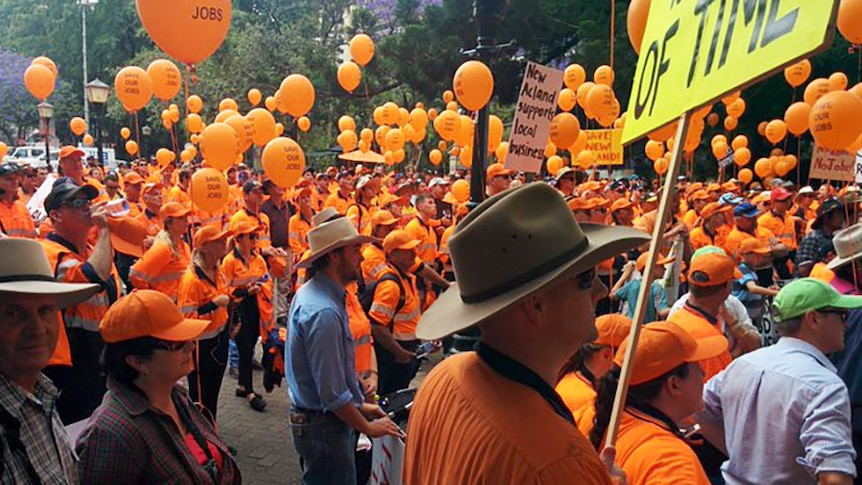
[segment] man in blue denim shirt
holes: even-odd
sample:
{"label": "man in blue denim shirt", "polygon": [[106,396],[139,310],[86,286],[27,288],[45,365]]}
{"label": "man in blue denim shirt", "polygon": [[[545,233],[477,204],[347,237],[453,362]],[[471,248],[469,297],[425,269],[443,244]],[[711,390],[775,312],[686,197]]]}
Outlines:
{"label": "man in blue denim shirt", "polygon": [[360,246],[372,239],[359,235],[348,219],[338,218],[315,227],[307,234],[311,254],[297,265],[308,269],[308,280],[296,294],[288,314],[289,336],[285,352],[286,376],[291,404],[290,421],[295,448],[304,461],[303,485],[332,484],[354,485],[356,481],[354,429],[373,438],[388,435],[401,436],[400,430],[377,405],[364,403],[354,366],[354,346],[345,305],[346,285],[360,278]]}

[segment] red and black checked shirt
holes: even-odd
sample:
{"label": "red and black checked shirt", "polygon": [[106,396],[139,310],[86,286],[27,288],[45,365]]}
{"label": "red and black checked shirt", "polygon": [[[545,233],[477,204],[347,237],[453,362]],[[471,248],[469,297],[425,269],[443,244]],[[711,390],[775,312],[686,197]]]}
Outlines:
{"label": "red and black checked shirt", "polygon": [[190,401],[185,390],[177,385],[172,392],[179,395],[191,418],[208,441],[214,444],[222,455],[223,461],[218,482],[214,482],[205,469],[197,462],[172,418],[149,405],[147,397],[139,391],[109,378],[108,390],[101,405],[91,417],[87,428],[79,438],[76,448],[81,460],[79,470],[82,483],[127,484],[146,484],[165,483],[188,484],[226,484],[241,483],[240,472],[226,445],[209,422]]}

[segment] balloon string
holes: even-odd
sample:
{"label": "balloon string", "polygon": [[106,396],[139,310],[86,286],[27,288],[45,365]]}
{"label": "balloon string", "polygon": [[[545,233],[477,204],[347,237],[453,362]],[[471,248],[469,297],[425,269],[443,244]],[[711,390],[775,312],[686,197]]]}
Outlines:
{"label": "balloon string", "polygon": [[858,58],[857,65],[857,83],[862,82],[862,46],[855,46],[858,55],[857,58]]}
{"label": "balloon string", "polygon": [[137,160],[139,164],[141,160],[141,144],[142,146],[140,135],[140,131],[138,115],[137,111],[132,114],[134,121],[136,134],[136,138],[138,146],[137,155]]}
{"label": "balloon string", "polygon": [[797,163],[796,167],[797,177],[797,187],[799,187],[800,183],[801,160],[801,135],[797,139]]}
{"label": "balloon string", "polygon": [[615,0],[610,0],[611,6],[611,11],[610,34],[610,66],[613,73],[614,66],[614,56],[615,34]]}

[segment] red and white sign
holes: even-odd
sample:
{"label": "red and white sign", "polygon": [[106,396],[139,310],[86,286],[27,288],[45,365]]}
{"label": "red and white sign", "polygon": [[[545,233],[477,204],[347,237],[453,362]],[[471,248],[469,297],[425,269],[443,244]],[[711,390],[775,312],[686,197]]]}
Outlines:
{"label": "red and white sign", "polygon": [[399,438],[388,436],[381,438],[373,439],[372,464],[370,485],[401,485],[402,481],[401,478],[405,449],[405,443]]}

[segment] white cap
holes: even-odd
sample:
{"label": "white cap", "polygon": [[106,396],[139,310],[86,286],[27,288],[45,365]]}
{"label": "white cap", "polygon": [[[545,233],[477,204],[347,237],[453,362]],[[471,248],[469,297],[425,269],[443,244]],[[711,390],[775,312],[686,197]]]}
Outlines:
{"label": "white cap", "polygon": [[448,181],[441,177],[433,177],[429,182],[427,187],[431,188],[438,185],[448,185],[449,183]]}
{"label": "white cap", "polygon": [[814,194],[815,193],[812,187],[807,185],[803,187],[798,191],[798,195],[810,194]]}
{"label": "white cap", "polygon": [[362,188],[370,182],[371,182],[372,178],[371,176],[367,175],[362,175],[358,180],[355,185],[356,190],[357,189],[361,189]]}

